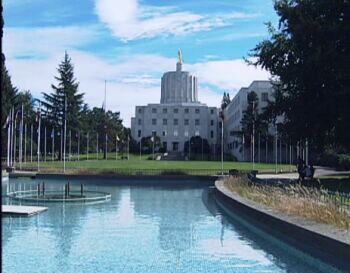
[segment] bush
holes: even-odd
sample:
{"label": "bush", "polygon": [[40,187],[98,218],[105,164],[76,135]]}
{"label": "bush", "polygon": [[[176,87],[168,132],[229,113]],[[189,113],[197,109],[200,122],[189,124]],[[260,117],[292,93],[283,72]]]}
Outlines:
{"label": "bush", "polygon": [[338,155],[338,166],[336,166],[337,169],[345,171],[348,170],[350,170],[350,155],[345,154],[342,154]]}
{"label": "bush", "polygon": [[330,152],[328,152],[321,155],[321,156],[318,163],[319,164],[323,166],[333,167],[339,170],[345,171],[346,170],[350,170],[350,155],[348,154],[338,154]]}

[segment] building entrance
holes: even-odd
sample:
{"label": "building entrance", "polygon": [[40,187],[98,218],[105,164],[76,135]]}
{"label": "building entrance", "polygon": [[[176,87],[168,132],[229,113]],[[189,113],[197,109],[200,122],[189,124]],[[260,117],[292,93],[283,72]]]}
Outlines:
{"label": "building entrance", "polygon": [[172,150],[174,151],[178,151],[179,147],[179,143],[177,142],[172,142],[172,147],[173,145],[172,149],[173,148]]}

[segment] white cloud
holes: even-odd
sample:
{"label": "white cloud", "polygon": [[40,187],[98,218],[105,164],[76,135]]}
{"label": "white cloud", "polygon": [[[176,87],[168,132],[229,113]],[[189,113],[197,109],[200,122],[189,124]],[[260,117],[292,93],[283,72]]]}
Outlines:
{"label": "white cloud", "polygon": [[232,20],[249,18],[257,16],[254,14],[249,14],[234,12],[225,14],[207,15],[202,15],[187,11],[175,11],[175,8],[171,7],[143,6],[139,4],[138,0],[96,0],[95,8],[97,14],[102,22],[106,24],[111,30],[114,35],[124,41],[126,41],[143,38],[152,38],[161,35],[183,35],[189,33],[200,31],[213,29],[213,28],[226,26],[232,24]]}
{"label": "white cloud", "polygon": [[[160,79],[163,72],[175,70],[177,58],[168,58],[160,55],[150,54],[143,54],[118,56],[118,59],[106,59],[75,49],[99,37],[97,29],[85,29],[77,27],[49,27],[45,28],[5,28],[4,43],[4,52],[6,56],[6,63],[15,85],[21,90],[29,90],[37,97],[41,97],[41,92],[51,92],[51,84],[55,82],[54,78],[57,74],[56,68],[63,58],[64,50],[68,48],[75,68],[75,75],[80,83],[80,92],[85,92],[85,101],[91,106],[102,106],[104,94],[104,81],[107,80],[107,108],[116,111],[120,111],[125,125],[129,126],[136,105],[144,105],[150,103],[156,103],[160,101]],[[198,77],[199,84],[199,100],[211,106],[219,106],[223,90],[228,91],[237,90],[243,86],[247,86],[254,80],[268,79],[268,73],[247,65],[243,60],[211,60],[212,56],[207,56],[207,60],[192,64],[185,63],[183,69],[189,71]],[[145,12],[146,16],[153,16],[155,12],[162,12],[162,9]]]}

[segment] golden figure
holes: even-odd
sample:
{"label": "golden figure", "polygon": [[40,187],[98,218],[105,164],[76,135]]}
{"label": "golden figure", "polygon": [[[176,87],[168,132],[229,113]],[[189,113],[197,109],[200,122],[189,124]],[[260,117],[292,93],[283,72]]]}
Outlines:
{"label": "golden figure", "polygon": [[178,63],[182,64],[183,63],[182,52],[180,48],[178,51]]}

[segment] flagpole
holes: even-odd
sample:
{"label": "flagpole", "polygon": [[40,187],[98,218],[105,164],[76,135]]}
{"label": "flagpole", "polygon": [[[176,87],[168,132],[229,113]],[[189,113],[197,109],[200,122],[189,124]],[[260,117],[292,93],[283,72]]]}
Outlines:
{"label": "flagpole", "polygon": [[16,162],[16,128],[17,130],[16,126],[17,127],[16,125],[17,113],[16,113],[14,121],[14,143],[13,147],[14,145],[13,154],[13,165],[15,168]]}
{"label": "flagpole", "polygon": [[243,160],[242,160],[244,163],[245,159],[245,144],[244,133],[242,136],[242,150],[243,154],[242,152]]}
{"label": "flagpole", "polygon": [[15,166],[14,165],[14,156],[13,152],[14,148],[14,124],[15,120],[14,119],[15,115],[14,111],[14,107],[12,107],[12,115],[11,132],[11,167]]}
{"label": "flagpole", "polygon": [[127,146],[128,150],[128,156],[127,157],[129,161],[129,147],[130,137],[128,135],[128,148]]}
{"label": "flagpole", "polygon": [[31,164],[33,160],[33,124],[31,124]]}
{"label": "flagpole", "polygon": [[40,137],[41,121],[41,105],[39,102],[39,115],[38,119],[39,117],[38,123],[39,121],[38,128],[38,140],[37,144],[38,142],[37,149],[37,168],[39,172],[40,168]]}
{"label": "flagpole", "polygon": [[105,133],[105,150],[106,158],[104,159],[108,160],[108,148],[107,144],[108,138],[107,137],[107,133]]}
{"label": "flagpole", "polygon": [[71,161],[71,130],[69,130],[69,161]]}
{"label": "flagpole", "polygon": [[54,128],[52,128],[52,137],[51,135],[52,139],[52,163],[54,160]]}
{"label": "flagpole", "polygon": [[99,159],[98,154],[98,133],[96,133],[96,155],[97,161]]}
{"label": "flagpole", "polygon": [[142,138],[140,138],[140,161],[142,157]]}
{"label": "flagpole", "polygon": [[10,126],[11,119],[12,109],[10,109],[10,112],[8,118],[9,116],[7,127],[8,127],[7,129],[8,133],[7,146],[7,165],[9,168],[10,164],[10,133],[11,129],[10,128],[11,124]]}
{"label": "flagpole", "polygon": [[27,147],[27,141],[26,143],[27,135],[27,123],[25,123],[24,130],[24,163],[26,163]]}
{"label": "flagpole", "polygon": [[78,154],[78,162],[80,159],[80,131],[78,131],[78,152],[77,150]]}
{"label": "flagpole", "polygon": [[47,145],[47,134],[46,125],[44,128],[44,161],[46,162]]}
{"label": "flagpole", "polygon": [[67,117],[67,96],[65,96],[65,104],[64,121],[64,140],[63,153],[64,169],[64,174],[66,170],[66,133]]}
{"label": "flagpole", "polygon": [[89,147],[89,132],[87,132],[87,159],[88,161]]}
{"label": "flagpole", "polygon": [[116,135],[116,160],[119,160],[117,159],[118,155],[118,143],[117,142],[119,139],[118,135]]}
{"label": "flagpole", "polygon": [[19,151],[19,155],[20,169],[22,169],[23,150],[23,113],[24,109],[23,104],[22,102],[21,109],[21,114],[20,131],[20,140]]}
{"label": "flagpole", "polygon": [[60,156],[61,154],[60,160],[62,163],[63,157],[63,131],[62,126],[61,124],[61,128],[60,141]]}

